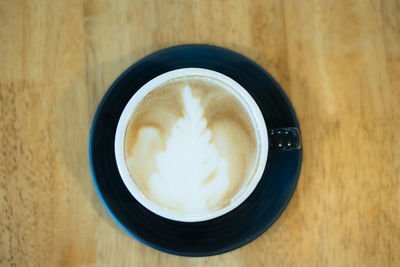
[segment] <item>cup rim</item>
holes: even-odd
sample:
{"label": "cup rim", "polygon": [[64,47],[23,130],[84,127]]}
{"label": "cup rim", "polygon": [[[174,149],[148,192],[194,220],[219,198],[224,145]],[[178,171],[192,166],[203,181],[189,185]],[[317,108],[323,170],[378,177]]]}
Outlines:
{"label": "cup rim", "polygon": [[[150,80],[141,87],[130,99],[124,108],[118,121],[114,142],[114,152],[118,170],[124,184],[132,196],[143,206],[152,212],[162,217],[173,220],[183,222],[199,222],[213,219],[223,215],[233,210],[245,201],[252,193],[261,179],[266,166],[269,147],[267,127],[264,118],[260,109],[255,101],[248,92],[241,85],[231,78],[221,73],[211,70],[203,68],[182,68],[166,72]],[[146,95],[161,85],[169,80],[181,78],[188,76],[204,76],[215,79],[226,84],[245,101],[249,108],[248,112],[253,115],[256,129],[259,133],[260,149],[258,159],[259,162],[254,172],[253,177],[246,186],[239,190],[231,200],[230,204],[220,209],[213,211],[206,215],[192,216],[194,215],[187,216],[170,211],[157,205],[147,198],[136,185],[133,180],[126,165],[124,147],[126,130],[131,117],[138,105]]]}

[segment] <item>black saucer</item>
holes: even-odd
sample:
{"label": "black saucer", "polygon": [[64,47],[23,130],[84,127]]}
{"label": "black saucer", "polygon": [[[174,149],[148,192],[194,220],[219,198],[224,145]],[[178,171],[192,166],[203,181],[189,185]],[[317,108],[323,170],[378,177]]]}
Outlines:
{"label": "black saucer", "polygon": [[214,70],[232,78],[248,90],[259,106],[265,119],[268,129],[299,126],[295,113],[287,97],[277,82],[261,67],[249,59],[235,52],[223,48],[206,45],[184,45],[170,48],[151,54],[130,67],[113,83],[101,101],[93,121],[90,138],[89,153],[92,176],[98,193],[105,207],[120,226],[137,239],[150,246],[165,252],[186,256],[207,256],[223,253],[240,247],[258,237],[274,223],[286,207],[296,187],[301,166],[302,150],[282,151],[269,151],[268,160],[263,176],[255,190],[245,202],[231,212],[212,220],[195,223],[185,223],[169,220],[154,214],[139,204],[126,189],[118,171],[114,154],[114,138],[119,117],[128,101],[139,88],[154,77],[171,70],[188,67],[198,67]]}

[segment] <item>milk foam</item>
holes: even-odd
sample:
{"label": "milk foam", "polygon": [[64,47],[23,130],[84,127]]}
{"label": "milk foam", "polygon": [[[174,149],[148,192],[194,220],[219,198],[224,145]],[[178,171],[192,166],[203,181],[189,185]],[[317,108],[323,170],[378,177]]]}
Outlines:
{"label": "milk foam", "polygon": [[243,192],[254,179],[255,169],[258,164],[258,141],[252,118],[240,98],[234,95],[226,85],[217,81],[201,77],[190,77],[183,79],[171,80],[161,85],[147,94],[137,106],[131,116],[125,133],[124,156],[130,179],[127,183],[133,182],[136,189],[141,193],[137,197],[146,199],[150,209],[157,209],[156,213],[175,214],[173,218],[203,218],[213,214],[228,206],[242,196]]}
{"label": "milk foam", "polygon": [[182,95],[184,107],[184,117],[179,119],[172,128],[170,135],[166,143],[166,149],[156,156],[156,170],[151,174],[150,181],[150,190],[153,197],[157,202],[162,203],[167,207],[173,207],[180,212],[187,214],[196,214],[208,212],[208,206],[215,206],[220,200],[225,193],[229,185],[229,181],[227,163],[226,159],[220,156],[214,144],[211,140],[212,134],[210,130],[206,128],[207,124],[207,120],[202,116],[204,111],[200,104],[200,100],[193,97],[191,88],[187,86],[182,89]]}

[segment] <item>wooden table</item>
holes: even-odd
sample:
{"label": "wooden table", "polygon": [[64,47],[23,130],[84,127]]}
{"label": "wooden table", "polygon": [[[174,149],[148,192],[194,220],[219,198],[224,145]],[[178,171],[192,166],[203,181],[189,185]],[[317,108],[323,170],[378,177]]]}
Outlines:
{"label": "wooden table", "polygon": [[[400,2],[395,0],[313,1],[134,1],[130,0],[0,1],[0,266],[204,266],[400,266]],[[253,242],[233,252],[207,258],[187,258],[168,255],[141,244],[122,230],[107,213],[95,191],[88,164],[88,143],[90,126],[98,104],[108,88],[121,72],[137,60],[159,49],[183,43],[209,43],[233,49],[255,60],[275,77],[286,91],[296,109],[303,132],[304,158],[299,184],[292,200],[280,219],[264,234]]]}

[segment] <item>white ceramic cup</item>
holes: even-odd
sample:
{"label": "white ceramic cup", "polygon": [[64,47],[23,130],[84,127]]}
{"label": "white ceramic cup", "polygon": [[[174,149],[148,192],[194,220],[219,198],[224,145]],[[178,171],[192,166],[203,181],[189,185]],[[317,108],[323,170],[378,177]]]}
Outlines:
{"label": "white ceramic cup", "polygon": [[[184,68],[167,72],[154,78],[141,87],[132,97],[125,107],[120,117],[117,127],[115,138],[115,154],[117,166],[121,177],[125,185],[134,198],[142,205],[152,212],[163,217],[173,220],[185,222],[196,222],[208,220],[224,215],[237,207],[246,200],[255,189],[263,174],[267,160],[268,150],[268,137],[266,125],[260,109],[254,100],[246,90],[234,80],[218,72],[201,68]],[[136,108],[146,95],[166,82],[174,79],[188,77],[198,76],[211,78],[228,86],[224,87],[237,97],[246,108],[252,118],[258,141],[258,162],[251,180],[246,182],[235,196],[231,198],[230,204],[218,210],[211,212],[204,216],[198,216],[181,214],[162,208],[146,198],[139,188],[135,184],[128,170],[125,159],[124,147],[126,130],[131,117]]]}

